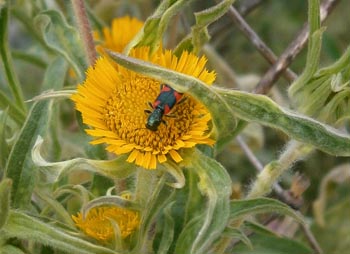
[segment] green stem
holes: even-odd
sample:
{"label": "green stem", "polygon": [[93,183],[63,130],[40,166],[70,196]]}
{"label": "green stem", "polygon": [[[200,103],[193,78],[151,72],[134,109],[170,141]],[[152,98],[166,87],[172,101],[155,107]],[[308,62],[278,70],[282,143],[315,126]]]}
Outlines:
{"label": "green stem", "polygon": [[300,143],[296,141],[290,141],[285,151],[281,155],[278,161],[273,161],[268,164],[264,168],[259,174],[256,180],[253,184],[252,188],[247,196],[247,199],[251,199],[267,195],[271,190],[273,186],[278,179],[294,162],[303,158],[314,150],[310,145]]}
{"label": "green stem", "polygon": [[7,26],[9,13],[9,9],[8,6],[1,8],[0,13],[0,52],[3,64],[5,70],[5,74],[9,84],[12,93],[18,108],[24,112],[27,110],[25,106],[22,91],[19,82],[18,78],[14,70],[14,66],[12,60],[12,56],[11,56],[7,38],[8,38]]}
{"label": "green stem", "polygon": [[148,170],[142,169],[144,168],[139,168],[137,173],[136,180],[135,200],[143,207],[147,206],[147,204],[154,193],[155,189],[155,186],[157,186],[157,182],[159,181],[159,177],[157,171]]}

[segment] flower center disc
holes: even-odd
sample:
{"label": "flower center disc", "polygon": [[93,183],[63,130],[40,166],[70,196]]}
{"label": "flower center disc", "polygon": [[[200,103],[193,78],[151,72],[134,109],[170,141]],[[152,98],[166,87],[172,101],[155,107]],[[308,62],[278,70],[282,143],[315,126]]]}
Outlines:
{"label": "flower center disc", "polygon": [[175,105],[170,113],[171,117],[163,116],[163,120],[167,123],[161,123],[157,131],[151,131],[145,127],[149,114],[144,111],[153,109],[148,105],[153,102],[160,92],[160,83],[152,79],[136,75],[136,78],[123,80],[122,85],[117,88],[108,99],[104,109],[104,120],[110,131],[112,131],[120,138],[124,140],[128,143],[132,143],[147,150],[151,148],[154,153],[164,152],[166,146],[175,146],[176,141],[188,132],[194,117],[193,113],[194,105],[193,101],[189,98],[182,103]]}

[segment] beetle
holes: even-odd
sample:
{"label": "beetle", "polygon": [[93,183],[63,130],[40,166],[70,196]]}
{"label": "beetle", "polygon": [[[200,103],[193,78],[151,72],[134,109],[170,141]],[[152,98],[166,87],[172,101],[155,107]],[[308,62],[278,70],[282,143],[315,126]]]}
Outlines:
{"label": "beetle", "polygon": [[180,93],[175,90],[168,85],[166,84],[162,84],[161,89],[159,94],[153,103],[154,104],[150,103],[149,104],[153,111],[149,110],[145,110],[145,112],[149,114],[146,124],[146,128],[152,131],[157,131],[158,128],[161,123],[165,123],[166,122],[162,119],[164,115],[168,116],[170,115],[167,115],[178,102],[182,99],[183,93]]}

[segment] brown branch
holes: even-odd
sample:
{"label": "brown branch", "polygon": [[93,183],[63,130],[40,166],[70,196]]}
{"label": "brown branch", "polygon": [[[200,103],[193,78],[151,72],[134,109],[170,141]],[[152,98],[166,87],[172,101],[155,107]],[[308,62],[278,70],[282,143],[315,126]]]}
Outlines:
{"label": "brown branch", "polygon": [[[267,94],[270,90],[275,82],[277,81],[281,74],[285,71],[295,58],[305,46],[307,42],[309,34],[309,29],[306,23],[297,36],[290,44],[280,57],[277,62],[275,62],[265,74],[256,87],[254,92],[260,94]],[[324,22],[331,12],[335,6],[340,0],[326,0],[321,4],[320,11],[320,16],[321,22]]]}
{"label": "brown branch", "polygon": [[304,233],[306,238],[313,250],[315,250],[315,253],[318,254],[323,254],[323,251],[315,237],[311,231],[308,225],[306,225],[302,224],[302,229]]}
{"label": "brown branch", "polygon": [[[277,60],[277,57],[273,52],[262,40],[248,24],[235,8],[231,6],[228,12],[228,14],[241,31],[256,48],[261,54],[270,64],[274,64]],[[285,69],[284,71],[284,75],[289,82],[293,81],[297,76],[294,72],[289,69]],[[216,2],[221,2],[218,0],[216,0]]]}

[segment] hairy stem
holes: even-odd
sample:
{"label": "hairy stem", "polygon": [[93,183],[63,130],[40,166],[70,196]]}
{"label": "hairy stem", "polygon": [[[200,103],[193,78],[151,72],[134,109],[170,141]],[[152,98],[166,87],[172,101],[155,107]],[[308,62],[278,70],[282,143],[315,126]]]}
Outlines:
{"label": "hairy stem", "polygon": [[97,59],[97,55],[93,38],[90,25],[88,18],[86,9],[83,0],[73,0],[72,3],[74,12],[77,19],[78,28],[83,42],[85,51],[88,61],[89,65],[93,65]]}

